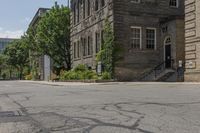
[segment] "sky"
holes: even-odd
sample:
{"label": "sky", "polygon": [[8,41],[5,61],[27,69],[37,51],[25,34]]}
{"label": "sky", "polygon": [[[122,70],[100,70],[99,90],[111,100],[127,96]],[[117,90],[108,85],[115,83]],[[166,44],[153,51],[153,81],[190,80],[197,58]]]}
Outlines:
{"label": "sky", "polygon": [[38,9],[38,8],[42,7],[43,8],[49,8],[53,6],[55,2],[56,1],[57,1],[59,5],[63,4],[63,5],[67,6],[67,0],[4,0],[0,0],[0,38],[20,38],[20,37],[27,29],[29,24],[36,13]]}

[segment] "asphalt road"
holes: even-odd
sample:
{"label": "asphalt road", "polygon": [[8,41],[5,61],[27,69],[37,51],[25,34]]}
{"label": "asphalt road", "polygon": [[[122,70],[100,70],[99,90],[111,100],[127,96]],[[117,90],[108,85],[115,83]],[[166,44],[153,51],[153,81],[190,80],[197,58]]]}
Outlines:
{"label": "asphalt road", "polygon": [[0,81],[0,133],[200,133],[200,85],[184,84],[146,84],[124,83],[119,83],[95,85],[78,85],[60,86],[56,86],[32,83],[25,83],[14,81],[6,82]]}

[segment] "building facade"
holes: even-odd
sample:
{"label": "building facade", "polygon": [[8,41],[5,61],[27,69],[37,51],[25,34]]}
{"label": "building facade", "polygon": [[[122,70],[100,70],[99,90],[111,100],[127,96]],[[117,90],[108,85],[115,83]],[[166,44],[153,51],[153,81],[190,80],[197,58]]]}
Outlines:
{"label": "building facade", "polygon": [[[176,71],[178,68],[180,63],[184,61],[185,56],[184,51],[184,1],[180,0],[114,0],[72,0],[71,3],[72,12],[71,17],[72,22],[71,34],[72,68],[79,64],[85,64],[89,67],[95,70],[97,65],[96,60],[95,62],[96,55],[101,48],[103,36],[104,21],[107,17],[112,24],[115,40],[115,47],[120,49],[115,65],[115,78],[118,80],[134,81],[135,80],[158,80],[158,74],[163,76],[168,74],[168,78],[170,74],[164,70],[173,68],[174,80],[178,79]],[[157,73],[157,79],[154,75],[156,68],[162,69],[162,72]]]}
{"label": "building facade", "polygon": [[200,0],[185,0],[185,43],[186,47],[185,48],[186,54],[185,59],[186,57],[186,62],[185,81],[200,81]]}
{"label": "building facade", "polygon": [[2,53],[4,49],[5,49],[7,45],[11,43],[13,41],[17,39],[9,38],[0,38],[0,53]]}

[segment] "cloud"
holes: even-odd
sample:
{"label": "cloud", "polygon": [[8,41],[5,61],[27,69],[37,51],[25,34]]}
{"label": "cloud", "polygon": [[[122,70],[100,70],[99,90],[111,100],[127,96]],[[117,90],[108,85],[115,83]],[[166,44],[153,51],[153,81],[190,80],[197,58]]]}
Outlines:
{"label": "cloud", "polygon": [[6,30],[4,31],[2,27],[2,31],[0,27],[0,38],[20,38],[24,33],[24,31],[22,30],[18,30],[14,31]]}
{"label": "cloud", "polygon": [[4,30],[2,29],[4,28],[0,27],[0,31]]}

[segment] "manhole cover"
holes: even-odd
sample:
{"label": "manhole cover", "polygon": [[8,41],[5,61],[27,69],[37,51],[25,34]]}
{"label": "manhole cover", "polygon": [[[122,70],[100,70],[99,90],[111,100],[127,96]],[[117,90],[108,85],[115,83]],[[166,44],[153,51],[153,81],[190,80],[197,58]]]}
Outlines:
{"label": "manhole cover", "polygon": [[0,117],[12,117],[21,116],[19,111],[2,111],[4,112],[0,112]]}

